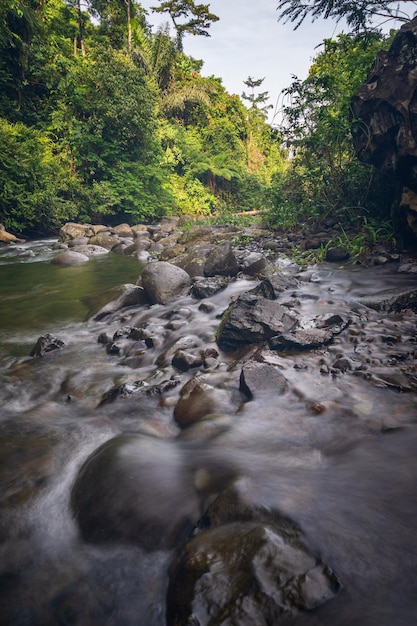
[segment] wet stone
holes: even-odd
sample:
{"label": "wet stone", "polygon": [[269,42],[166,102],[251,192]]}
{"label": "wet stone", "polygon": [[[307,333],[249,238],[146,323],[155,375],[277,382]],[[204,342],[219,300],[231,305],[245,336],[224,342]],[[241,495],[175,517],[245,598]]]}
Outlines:
{"label": "wet stone", "polygon": [[251,398],[255,398],[261,394],[275,394],[280,395],[285,391],[286,385],[286,377],[279,371],[277,367],[269,364],[255,361],[248,361],[242,368],[240,379],[240,389]]}
{"label": "wet stone", "polygon": [[250,522],[239,522],[222,525],[202,532],[188,542],[170,574],[170,584],[168,592],[167,623],[172,626],[195,623],[201,626],[222,626],[228,624],[238,624],[244,626],[279,624],[283,616],[295,615],[300,611],[313,609],[334,598],[340,588],[340,583],[335,575],[324,563],[313,556],[298,541],[281,534],[273,525]]}
{"label": "wet stone", "polygon": [[48,333],[40,337],[39,337],[35,345],[30,353],[30,356],[44,356],[45,354],[62,348],[66,345],[64,341]]}

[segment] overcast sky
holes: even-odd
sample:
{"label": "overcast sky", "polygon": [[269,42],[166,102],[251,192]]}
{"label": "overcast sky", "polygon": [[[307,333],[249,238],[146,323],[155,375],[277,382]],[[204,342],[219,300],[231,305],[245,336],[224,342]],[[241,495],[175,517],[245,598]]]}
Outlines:
{"label": "overcast sky", "polygon": [[[278,22],[277,0],[209,0],[210,11],[220,17],[219,21],[212,24],[209,30],[211,37],[195,36],[184,36],[184,50],[186,54],[204,61],[202,75],[220,77],[228,93],[241,95],[247,88],[243,82],[250,76],[256,79],[265,78],[260,91],[269,91],[270,103],[279,109],[281,91],[291,84],[293,74],[302,79],[306,78],[312,59],[321,51],[318,47],[325,38],[334,37],[343,30],[343,25],[327,20],[316,20],[313,24],[310,17],[295,31],[290,23]],[[162,22],[169,22],[169,16],[165,14],[153,13],[149,10],[151,6],[158,6],[158,0],[141,0],[142,6],[149,11],[148,22],[155,27]],[[274,121],[280,123],[278,114]],[[273,110],[269,121],[273,121]]]}
{"label": "overcast sky", "polygon": [[[204,60],[202,74],[206,76],[214,75],[221,78],[224,86],[229,93],[241,95],[247,88],[243,82],[250,76],[256,79],[265,77],[261,90],[269,92],[270,99],[269,103],[275,106],[282,90],[292,82],[292,74],[305,79],[312,59],[319,51],[314,49],[324,38],[333,36],[343,29],[330,22],[318,21],[312,24],[309,20],[294,32],[291,24],[277,23],[276,0],[210,0],[210,11],[220,17],[219,21],[212,24],[209,30],[211,37],[193,36],[184,36],[184,51],[195,58]],[[148,22],[155,27],[163,21],[170,21],[168,16],[149,12]],[[142,6],[147,9],[158,4],[156,0],[141,0]]]}

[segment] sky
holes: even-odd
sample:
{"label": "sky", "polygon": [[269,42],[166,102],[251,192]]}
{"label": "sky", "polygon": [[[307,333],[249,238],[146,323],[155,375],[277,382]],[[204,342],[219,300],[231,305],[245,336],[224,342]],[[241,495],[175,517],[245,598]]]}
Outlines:
{"label": "sky", "polygon": [[[291,23],[278,22],[277,0],[205,0],[209,5],[210,12],[215,14],[221,19],[211,25],[209,31],[211,37],[195,36],[184,36],[184,52],[188,55],[204,61],[202,75],[220,77],[224,86],[229,93],[241,95],[243,91],[250,93],[244,82],[249,76],[255,79],[264,78],[260,91],[269,93],[269,104],[273,105],[269,118],[270,122],[279,124],[279,112],[274,117],[275,109],[279,110],[282,100],[281,91],[291,84],[293,74],[302,79],[306,78],[312,60],[321,50],[317,47],[325,38],[332,37],[343,29],[332,21],[317,20],[312,24],[309,17],[295,32]],[[157,0],[141,0],[142,6],[149,11],[148,22],[156,28],[161,22],[169,22],[169,16],[150,12],[150,6],[158,6]]]}

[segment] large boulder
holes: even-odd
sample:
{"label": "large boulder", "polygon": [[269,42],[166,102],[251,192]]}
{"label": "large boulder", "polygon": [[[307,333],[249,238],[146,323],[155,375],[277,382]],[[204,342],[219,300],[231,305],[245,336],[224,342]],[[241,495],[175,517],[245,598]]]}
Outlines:
{"label": "large boulder", "polygon": [[120,542],[136,544],[147,550],[169,549],[186,536],[199,516],[199,502],[193,483],[192,472],[188,470],[181,450],[175,442],[137,435],[121,435],[108,441],[92,454],[81,469],[74,485],[71,498],[72,508],[84,539],[94,543]]}
{"label": "large boulder", "polygon": [[65,250],[53,258],[51,262],[56,265],[67,266],[72,266],[87,262],[90,258],[85,254],[71,250]]}
{"label": "large boulder", "polygon": [[143,271],[141,277],[141,283],[147,294],[151,303],[166,304],[173,301],[177,298],[188,294],[191,287],[191,279],[187,272],[180,268],[167,262],[160,261],[148,264]]}
{"label": "large boulder", "polygon": [[203,626],[228,626],[234,624],[246,626],[288,623],[295,623],[296,615],[303,611],[310,611],[335,597],[342,586],[334,572],[307,546],[298,527],[288,519],[244,501],[232,485],[223,491],[209,508],[200,522],[198,532],[186,545],[170,570],[170,582],[167,599],[167,622],[169,626],[177,626],[194,623]]}
{"label": "large boulder", "polygon": [[217,343],[223,349],[235,349],[250,344],[262,343],[281,333],[291,330],[296,323],[296,319],[287,308],[278,303],[275,297],[275,293],[272,286],[265,280],[263,294],[259,287],[240,295],[225,312],[217,332]]}
{"label": "large boulder", "polygon": [[388,51],[380,51],[364,84],[351,100],[352,131],[356,154],[361,161],[373,165],[396,179],[402,188],[402,199],[398,208],[398,220],[409,234],[417,239],[417,46],[417,18],[414,18],[400,29]]}

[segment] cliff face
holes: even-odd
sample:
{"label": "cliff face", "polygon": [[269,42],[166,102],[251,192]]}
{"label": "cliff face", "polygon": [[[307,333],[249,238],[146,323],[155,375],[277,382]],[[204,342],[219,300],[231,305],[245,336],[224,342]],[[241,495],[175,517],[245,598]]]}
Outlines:
{"label": "cliff face", "polygon": [[400,200],[395,208],[395,216],[406,232],[417,240],[417,17],[401,28],[388,51],[381,51],[377,57],[365,82],[358,92],[352,97],[351,110],[352,131],[356,154],[361,161],[371,164],[385,172],[393,175],[398,182],[401,190]]}

